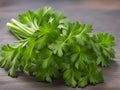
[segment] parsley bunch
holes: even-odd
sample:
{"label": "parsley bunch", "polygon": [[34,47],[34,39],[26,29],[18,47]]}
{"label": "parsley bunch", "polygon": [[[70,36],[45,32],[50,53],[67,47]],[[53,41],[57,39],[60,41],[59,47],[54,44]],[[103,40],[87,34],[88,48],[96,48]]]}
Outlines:
{"label": "parsley bunch", "polygon": [[7,26],[13,35],[15,35],[19,40],[16,42],[12,44],[3,45],[1,49],[1,53],[2,59],[0,62],[0,67],[7,69],[8,69],[8,75],[15,77],[17,76],[17,71],[21,71],[25,73],[27,73],[34,76],[35,77],[37,81],[44,81],[51,82],[56,78],[60,78],[62,75],[62,77],[67,85],[73,87],[84,87],[89,84],[94,84],[98,83],[103,82],[103,75],[100,67],[108,66],[113,58],[115,57],[114,49],[112,48],[115,44],[113,36],[107,33],[103,33],[95,34],[91,33],[93,29],[91,24],[83,24],[79,22],[72,22],[69,20],[67,18],[64,14],[59,12],[55,12],[55,10],[50,7],[45,7],[43,8],[38,10],[34,12],[30,10],[23,14],[19,14],[19,20],[11,19],[11,20],[10,24],[8,21]]}

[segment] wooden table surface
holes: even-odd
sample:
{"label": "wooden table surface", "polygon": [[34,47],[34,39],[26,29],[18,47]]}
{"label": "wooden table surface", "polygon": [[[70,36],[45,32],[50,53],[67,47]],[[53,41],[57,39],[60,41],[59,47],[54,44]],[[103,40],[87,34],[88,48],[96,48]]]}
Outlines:
{"label": "wooden table surface", "polygon": [[83,88],[73,88],[65,86],[65,84],[61,81],[59,81],[59,80],[51,84],[47,83],[36,82],[34,78],[26,75],[21,74],[18,78],[12,78],[8,76],[6,71],[5,70],[1,68],[0,71],[0,90],[120,90],[120,0],[0,0],[0,46],[4,45],[2,44],[12,43],[17,39],[7,31],[9,30],[6,27],[6,22],[10,21],[11,18],[17,18],[17,15],[20,13],[24,13],[27,9],[34,10],[41,8],[45,6],[52,6],[57,11],[62,11],[70,20],[75,21],[79,21],[83,23],[89,23],[93,25],[94,29],[94,33],[102,32],[106,32],[110,33],[114,35],[116,39],[116,45],[115,47],[116,57],[109,67],[105,68],[102,69],[104,76],[104,83],[98,84],[94,86],[90,85],[82,89]]}

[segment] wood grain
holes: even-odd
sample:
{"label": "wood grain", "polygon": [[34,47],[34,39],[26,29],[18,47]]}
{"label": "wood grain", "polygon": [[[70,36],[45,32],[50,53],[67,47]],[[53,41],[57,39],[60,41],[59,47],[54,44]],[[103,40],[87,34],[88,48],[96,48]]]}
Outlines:
{"label": "wood grain", "polygon": [[36,82],[35,79],[35,78],[28,76],[24,74],[20,74],[18,78],[12,78],[8,76],[6,71],[5,70],[1,68],[0,71],[0,90],[120,90],[120,10],[119,6],[120,2],[119,0],[65,0],[39,0],[0,0],[0,46],[4,45],[2,44],[12,43],[17,39],[12,35],[11,35],[6,27],[6,22],[10,21],[11,18],[17,18],[18,14],[21,13],[22,13],[29,9],[31,10],[35,10],[39,8],[41,8],[45,6],[51,6],[57,10],[57,11],[61,11],[64,12],[67,17],[73,21],[80,21],[84,23],[90,23],[92,24],[94,29],[94,33],[102,32],[106,32],[110,33],[114,35],[116,39],[116,45],[115,47],[116,57],[111,64],[110,67],[104,68],[102,68],[103,73],[104,75],[104,79],[105,79],[104,83],[101,83],[94,86],[92,85],[90,85],[82,89],[83,88],[73,88],[65,86],[63,81],[59,80],[57,80],[54,82],[49,84],[49,83]]}

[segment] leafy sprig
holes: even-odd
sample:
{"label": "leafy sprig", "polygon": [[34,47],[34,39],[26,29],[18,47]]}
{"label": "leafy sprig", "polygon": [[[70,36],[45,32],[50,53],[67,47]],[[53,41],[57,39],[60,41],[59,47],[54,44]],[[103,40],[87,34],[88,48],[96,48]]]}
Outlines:
{"label": "leafy sprig", "polygon": [[100,66],[106,66],[110,65],[110,61],[115,57],[115,53],[113,47],[115,45],[114,38],[113,36],[107,33],[103,33],[95,34],[91,33],[93,29],[91,24],[84,24],[77,22],[72,22],[62,13],[55,12],[51,7],[45,7],[42,9],[40,9],[34,12],[30,10],[23,14],[19,14],[19,20],[11,19],[11,22],[7,22],[7,26],[12,33],[19,39],[19,41],[10,45],[3,45],[1,49],[1,53],[2,59],[0,62],[0,67],[8,69],[8,75],[15,77],[17,76],[17,71],[21,71],[27,73],[36,77],[37,81],[43,81],[52,82],[55,78],[59,78],[62,74],[62,76],[66,84],[67,85],[73,87],[84,87],[89,84],[96,84],[104,81],[102,72]]}

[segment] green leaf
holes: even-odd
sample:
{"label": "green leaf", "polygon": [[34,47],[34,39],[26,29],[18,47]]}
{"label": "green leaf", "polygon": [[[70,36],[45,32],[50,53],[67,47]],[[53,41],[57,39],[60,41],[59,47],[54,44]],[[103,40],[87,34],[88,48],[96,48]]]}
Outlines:
{"label": "green leaf", "polygon": [[98,35],[97,33],[97,38],[99,43],[103,46],[105,47],[114,46],[115,44],[114,40],[115,38],[111,35],[107,33],[99,33]]}
{"label": "green leaf", "polygon": [[1,51],[2,49],[1,54],[1,55],[3,58],[0,62],[0,67],[4,67],[9,68],[10,67],[9,63],[10,63],[13,57],[14,50],[11,46],[7,45],[3,45],[5,46],[2,46]]}
{"label": "green leaf", "polygon": [[70,68],[68,71],[67,69],[64,73],[64,76],[63,76],[67,85],[70,86],[75,87],[77,84],[77,82],[76,82],[74,74],[75,74]]}
{"label": "green leaf", "polygon": [[78,59],[79,54],[77,53],[73,54],[71,56],[71,62],[73,62],[74,63],[76,59]]}
{"label": "green leaf", "polygon": [[93,63],[91,63],[89,67],[90,71],[89,69],[89,77],[90,83],[94,84],[98,83],[103,82],[103,76],[101,71],[98,67],[97,64]]}
{"label": "green leaf", "polygon": [[92,45],[93,48],[96,53],[97,57],[97,64],[100,64],[102,66],[108,66],[110,64],[111,58],[112,60],[115,56],[115,53],[113,48],[111,47],[115,45],[114,38],[113,36],[107,33],[100,33],[96,35],[94,35],[93,43],[94,42]]}
{"label": "green leaf", "polygon": [[86,45],[84,44],[90,42],[88,41],[89,39],[89,34],[92,30],[92,25],[86,24],[81,24],[83,25],[79,26],[79,30],[78,28],[79,32],[79,33],[80,34],[76,35],[76,40],[79,44],[84,45]]}
{"label": "green leaf", "polygon": [[62,41],[58,40],[60,41],[56,41],[56,43],[53,43],[50,45],[49,46],[50,49],[53,50],[53,53],[58,55],[58,56],[62,57],[64,48],[65,48],[65,43],[61,40]]}
{"label": "green leaf", "polygon": [[85,75],[85,77],[81,77],[78,82],[78,87],[85,87],[88,83],[88,79]]}

